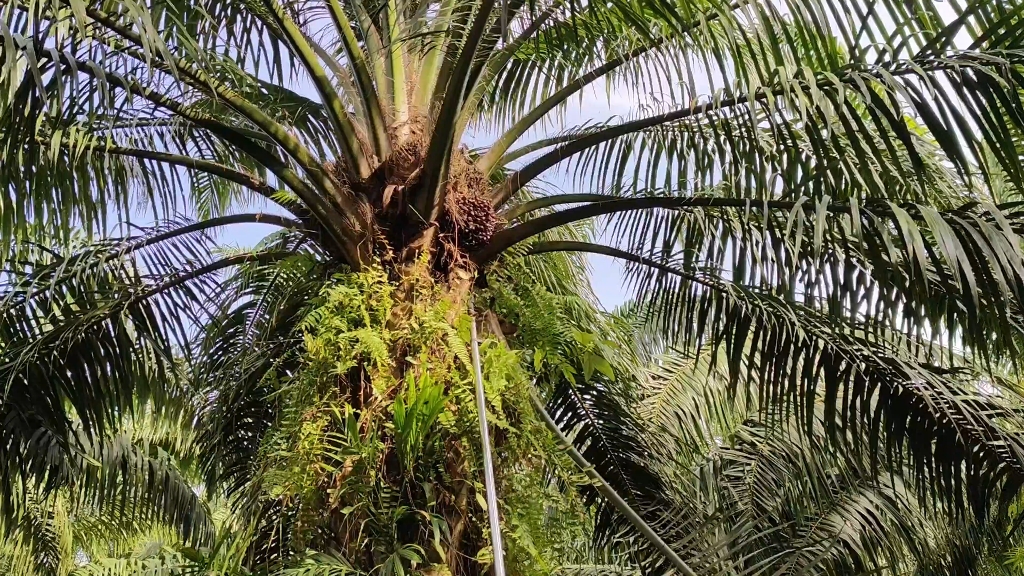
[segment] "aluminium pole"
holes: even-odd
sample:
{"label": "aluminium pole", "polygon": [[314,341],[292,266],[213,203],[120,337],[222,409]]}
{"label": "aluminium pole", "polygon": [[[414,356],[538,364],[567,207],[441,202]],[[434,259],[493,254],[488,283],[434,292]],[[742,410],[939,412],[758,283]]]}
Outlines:
{"label": "aluminium pole", "polygon": [[494,477],[492,451],[486,413],[486,406],[476,325],[475,306],[471,298],[470,304],[472,360],[475,378],[476,400],[481,434],[487,507],[491,536],[494,571],[494,576],[505,576],[505,571],[502,542],[497,502],[496,486]]}

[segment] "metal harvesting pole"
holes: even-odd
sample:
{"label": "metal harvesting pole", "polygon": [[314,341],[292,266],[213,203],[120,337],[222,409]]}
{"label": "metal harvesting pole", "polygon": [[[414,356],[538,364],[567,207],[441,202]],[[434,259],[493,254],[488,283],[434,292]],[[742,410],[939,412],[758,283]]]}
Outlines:
{"label": "metal harvesting pole", "polygon": [[494,477],[492,451],[486,413],[486,407],[476,323],[475,305],[470,301],[472,359],[475,376],[476,399],[482,442],[486,498],[493,554],[494,576],[505,576],[505,571],[501,533],[497,502],[496,486]]}

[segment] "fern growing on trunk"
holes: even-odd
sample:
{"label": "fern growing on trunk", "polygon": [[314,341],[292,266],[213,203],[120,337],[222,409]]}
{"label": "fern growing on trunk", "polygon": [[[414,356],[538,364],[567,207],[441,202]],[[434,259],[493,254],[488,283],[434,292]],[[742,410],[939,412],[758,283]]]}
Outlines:
{"label": "fern growing on trunk", "polygon": [[[265,533],[251,542],[252,569],[272,569],[282,556],[293,556],[308,550],[337,550],[359,572],[399,573],[399,565],[433,574],[485,574],[491,558],[481,477],[480,441],[468,344],[470,316],[443,286],[430,281],[429,273],[398,288],[381,268],[334,276],[308,306],[297,326],[303,337],[294,339],[294,370],[267,372],[262,382],[278,416],[266,424],[251,470],[236,496],[245,503],[241,513],[268,520],[259,529]],[[536,491],[549,483],[552,471],[562,479],[561,498],[574,499],[564,490],[577,482],[570,464],[557,454],[552,436],[537,419],[530,404],[530,383],[519,354],[493,338],[483,344],[483,367],[497,460],[506,464],[499,471],[502,499],[524,500],[523,488]],[[501,506],[508,527],[525,522],[545,500],[520,509]],[[528,553],[512,538],[512,557],[527,555],[523,567],[529,565]],[[582,508],[576,509],[579,522],[586,523]],[[523,534],[528,540],[544,534]]]}

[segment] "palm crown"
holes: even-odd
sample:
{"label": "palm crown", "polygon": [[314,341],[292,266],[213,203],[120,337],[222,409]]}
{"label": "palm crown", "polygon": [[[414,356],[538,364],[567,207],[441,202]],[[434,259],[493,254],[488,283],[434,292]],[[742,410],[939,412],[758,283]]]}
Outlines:
{"label": "palm crown", "polygon": [[[983,520],[1004,513],[1024,482],[1023,422],[1008,375],[1019,357],[1024,274],[1019,197],[1024,176],[1018,145],[1023,125],[1021,3],[793,0],[784,4],[680,0],[548,1],[164,0],[4,0],[0,2],[0,181],[4,187],[0,234],[7,245],[2,334],[3,477],[9,485],[71,477],[60,455],[74,450],[78,434],[102,434],[137,398],[161,400],[165,382],[182,373],[205,382],[205,482],[241,493],[270,426],[283,412],[267,376],[297,372],[294,336],[333,273],[383,269],[399,300],[415,301],[409,279],[423,266],[457,305],[485,272],[514,286],[514,269],[539,280],[522,285],[565,295],[581,288],[558,274],[577,269],[580,252],[621,258],[636,292],[645,347],[719,359],[730,394],[828,444],[856,453],[858,474],[899,473],[912,481],[914,494]],[[587,357],[586,379],[538,358],[534,367],[557,425],[574,431],[584,457],[655,525],[666,480],[638,481],[667,471],[646,469],[637,447],[647,444],[631,410],[602,396],[603,357]],[[603,83],[637,103],[622,119],[544,131],[585,90]],[[252,221],[280,228],[251,250],[218,250],[214,230]],[[544,181],[563,166],[571,166],[572,194]],[[474,151],[461,144],[471,128],[496,137]],[[154,225],[126,233],[140,205]],[[240,213],[238,207],[257,200],[275,207],[267,213]],[[595,241],[579,225],[596,219],[606,225]],[[74,228],[101,240],[82,242]]]}

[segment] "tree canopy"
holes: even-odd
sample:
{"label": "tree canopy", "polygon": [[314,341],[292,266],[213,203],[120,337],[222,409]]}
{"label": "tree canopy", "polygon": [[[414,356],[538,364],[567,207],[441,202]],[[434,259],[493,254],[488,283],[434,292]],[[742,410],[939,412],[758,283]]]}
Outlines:
{"label": "tree canopy", "polygon": [[[120,498],[124,533],[109,541],[113,558],[156,529],[175,534],[148,559],[253,573],[482,572],[490,562],[478,505],[464,357],[469,321],[488,328],[490,407],[503,431],[507,526],[520,522],[518,548],[547,528],[532,500],[565,498],[566,528],[530,561],[542,565],[583,531],[592,535],[579,564],[627,564],[646,573],[869,572],[977,571],[1015,544],[1024,459],[1018,361],[1022,357],[1024,52],[1022,2],[891,0],[612,0],[608,2],[493,0],[0,0],[0,242],[9,248],[0,255],[0,479],[5,530],[39,570],[66,573],[90,528],[60,514],[101,519]],[[600,311],[587,285],[585,263],[590,254],[621,259],[635,301],[614,315]],[[567,123],[581,96],[602,87],[631,104],[620,116]],[[275,228],[254,247],[224,247],[219,232],[249,222]],[[467,147],[469,130],[488,135],[481,147]],[[168,415],[179,434],[162,435]]]}

